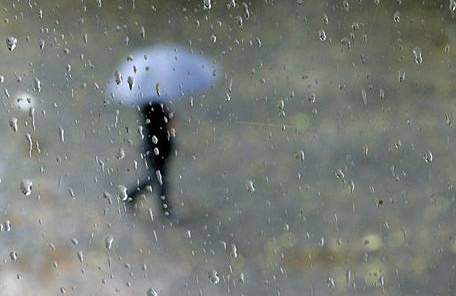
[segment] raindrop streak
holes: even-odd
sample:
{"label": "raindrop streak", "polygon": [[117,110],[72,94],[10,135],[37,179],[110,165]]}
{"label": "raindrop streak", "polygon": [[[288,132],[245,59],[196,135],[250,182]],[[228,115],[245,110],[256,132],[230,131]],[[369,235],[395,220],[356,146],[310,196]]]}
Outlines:
{"label": "raindrop streak", "polygon": [[81,250],[80,249],[77,253],[77,256],[80,262],[83,263],[84,259],[83,255],[83,251]]}
{"label": "raindrop streak", "polygon": [[6,44],[9,51],[13,51],[16,48],[17,44],[17,39],[14,37],[11,36],[6,38]]}
{"label": "raindrop streak", "polygon": [[419,65],[421,65],[423,61],[422,55],[422,51],[421,48],[417,47],[415,47],[412,51],[415,57],[415,62]]}
{"label": "raindrop streak", "polygon": [[37,78],[35,78],[34,81],[34,90],[39,93],[40,91],[41,93],[41,81]]}
{"label": "raindrop streak", "polygon": [[61,127],[59,127],[59,131],[60,141],[63,143],[65,141],[64,134],[64,129]]}
{"label": "raindrop streak", "polygon": [[33,184],[31,180],[29,179],[23,179],[20,184],[20,189],[23,195],[28,196],[31,194],[32,190],[32,186]]}
{"label": "raindrop streak", "polygon": [[367,91],[364,89],[362,89],[361,92],[364,105],[367,105],[368,104],[367,99]]}

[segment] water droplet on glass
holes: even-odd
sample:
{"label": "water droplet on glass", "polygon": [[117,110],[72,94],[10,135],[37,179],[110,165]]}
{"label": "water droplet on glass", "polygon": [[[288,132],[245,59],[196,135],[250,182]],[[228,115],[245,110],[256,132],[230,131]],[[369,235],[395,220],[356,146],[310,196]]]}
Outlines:
{"label": "water droplet on glass", "polygon": [[77,256],[80,262],[82,263],[84,260],[83,252],[84,251],[80,250],[77,252]]}
{"label": "water droplet on glass", "polygon": [[6,38],[6,44],[9,51],[13,51],[16,48],[17,44],[17,39],[14,37],[10,36]]}
{"label": "water droplet on glass", "polygon": [[304,161],[305,159],[305,154],[303,150],[300,150],[295,153],[295,158],[301,161]]}
{"label": "water droplet on glass", "polygon": [[11,253],[10,251],[10,257],[12,261],[16,261],[18,257],[18,255],[16,251],[12,251]]}
{"label": "water droplet on glass", "polygon": [[401,12],[397,11],[393,14],[393,20],[395,23],[399,23],[400,21],[400,13]]}
{"label": "water droplet on glass", "polygon": [[124,185],[119,185],[118,188],[118,193],[119,197],[122,201],[126,201],[128,198],[127,187],[123,186]]}
{"label": "water droplet on glass", "polygon": [[367,91],[364,89],[362,89],[361,92],[364,105],[367,105],[368,104],[367,99]]}
{"label": "water droplet on glass", "polygon": [[119,160],[123,160],[121,159],[125,158],[126,154],[125,155],[125,151],[122,147],[120,148],[119,149],[119,150],[117,154],[117,159]]}
{"label": "water droplet on glass", "polygon": [[129,86],[130,92],[132,89],[134,84],[134,80],[133,77],[129,76],[127,79],[127,82]]}
{"label": "water droplet on glass", "polygon": [[234,258],[237,258],[238,254],[237,253],[237,248],[235,244],[231,244],[230,256]]}
{"label": "water droplet on glass", "polygon": [[10,121],[10,123],[9,121],[10,126],[14,132],[17,132],[18,130],[18,122],[17,118],[13,117]]}
{"label": "water droplet on glass", "polygon": [[398,78],[399,82],[403,82],[405,80],[406,76],[406,75],[405,71],[398,71]]}
{"label": "water droplet on glass", "polygon": [[321,41],[325,41],[326,39],[326,32],[323,30],[319,30],[319,37]]}
{"label": "water droplet on glass", "polygon": [[160,170],[156,170],[156,174],[157,180],[161,186],[162,184],[163,186],[163,178],[161,173]]}
{"label": "water droplet on glass", "polygon": [[423,61],[422,56],[422,52],[421,48],[417,47],[414,47],[416,48],[412,48],[414,49],[412,50],[415,57],[415,62],[419,65],[421,65]]}
{"label": "water droplet on glass", "polygon": [[23,195],[28,196],[31,194],[32,190],[32,186],[33,184],[31,180],[29,179],[23,179],[20,183],[20,189]]}
{"label": "water droplet on glass", "polygon": [[63,143],[65,141],[64,134],[64,129],[61,127],[59,127],[59,133],[60,141]]}
{"label": "water droplet on glass", "polygon": [[250,13],[248,5],[246,2],[243,2],[242,5],[244,13],[245,18],[248,20],[250,17]]}
{"label": "water droplet on glass", "polygon": [[247,180],[245,184],[246,190],[251,193],[253,193],[255,191],[254,182],[251,180]]}
{"label": "water droplet on glass", "polygon": [[456,10],[456,0],[450,0],[450,3],[449,8],[452,15]]}
{"label": "water droplet on glass", "polygon": [[341,169],[337,169],[335,173],[336,178],[342,180],[346,177],[345,176],[342,170]]}
{"label": "water droplet on glass", "polygon": [[160,96],[161,94],[160,87],[160,83],[156,83],[155,88],[157,96]]}
{"label": "water droplet on glass", "polygon": [[329,21],[329,19],[327,15],[325,14],[322,15],[322,20],[323,24],[328,25]]}
{"label": "water droplet on glass", "polygon": [[211,9],[212,5],[211,0],[203,0],[203,8],[206,9]]}
{"label": "water droplet on glass", "polygon": [[158,294],[155,289],[151,288],[149,288],[146,293],[147,296],[158,296]]}
{"label": "water droplet on glass", "polygon": [[115,81],[117,85],[120,85],[122,82],[122,76],[120,72],[116,71],[115,72]]}
{"label": "water droplet on glass", "polygon": [[210,283],[214,284],[218,284],[220,281],[220,279],[216,270],[211,270],[209,273],[209,277]]}
{"label": "water droplet on glass", "polygon": [[431,163],[433,160],[433,155],[431,151],[425,151],[423,156],[423,160],[424,159],[426,163]]}
{"label": "water droplet on glass", "polygon": [[39,93],[40,91],[41,93],[41,81],[37,78],[35,78],[34,81],[34,90]]}
{"label": "water droplet on glass", "polygon": [[4,224],[5,228],[6,233],[7,232],[11,231],[11,224],[10,220],[6,220]]}
{"label": "water droplet on glass", "polygon": [[111,235],[109,235],[109,236],[105,238],[105,248],[109,250],[111,249],[113,243],[114,237]]}

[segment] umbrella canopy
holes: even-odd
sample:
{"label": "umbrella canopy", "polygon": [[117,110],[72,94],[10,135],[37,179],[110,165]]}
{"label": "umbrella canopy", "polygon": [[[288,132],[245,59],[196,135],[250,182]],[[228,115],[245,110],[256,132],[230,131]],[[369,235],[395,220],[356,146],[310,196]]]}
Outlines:
{"label": "umbrella canopy", "polygon": [[128,57],[126,61],[120,65],[108,83],[107,88],[107,95],[120,102],[135,105],[142,105],[151,102],[166,102],[178,100],[189,94],[204,91],[219,78],[220,74],[217,65],[204,56],[194,53],[185,47],[174,45],[157,45],[147,48],[138,50]]}

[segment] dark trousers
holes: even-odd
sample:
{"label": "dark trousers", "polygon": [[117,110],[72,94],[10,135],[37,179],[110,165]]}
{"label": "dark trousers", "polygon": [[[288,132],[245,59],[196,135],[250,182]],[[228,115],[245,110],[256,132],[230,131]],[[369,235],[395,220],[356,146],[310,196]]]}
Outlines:
{"label": "dark trousers", "polygon": [[163,214],[167,216],[171,215],[171,204],[169,200],[168,171],[168,164],[174,144],[171,136],[169,130],[170,117],[169,112],[166,107],[160,104],[152,104],[142,108],[142,113],[145,124],[144,131],[144,153],[146,162],[148,166],[148,176],[138,184],[129,190],[129,195],[135,203],[139,192],[143,192],[150,184],[153,192],[159,197]]}

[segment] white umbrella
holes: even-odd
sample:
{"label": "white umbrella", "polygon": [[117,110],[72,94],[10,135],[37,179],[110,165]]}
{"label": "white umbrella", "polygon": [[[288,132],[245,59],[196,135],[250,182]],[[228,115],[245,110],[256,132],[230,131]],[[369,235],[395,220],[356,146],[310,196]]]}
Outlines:
{"label": "white umbrella", "polygon": [[130,55],[125,62],[120,65],[117,70],[109,81],[107,87],[107,95],[120,102],[135,105],[139,105],[146,104],[150,102],[167,102],[181,99],[185,96],[194,93],[204,91],[219,78],[221,74],[217,65],[206,57],[195,53],[184,47],[178,45],[162,44],[139,50]]}

